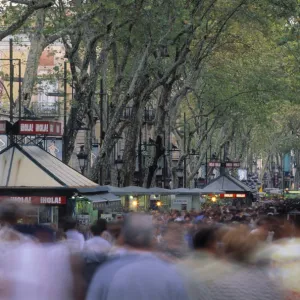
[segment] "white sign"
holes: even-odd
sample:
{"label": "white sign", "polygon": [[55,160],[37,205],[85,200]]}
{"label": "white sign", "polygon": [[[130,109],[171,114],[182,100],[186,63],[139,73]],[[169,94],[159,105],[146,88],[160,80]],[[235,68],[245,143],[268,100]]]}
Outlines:
{"label": "white sign", "polygon": [[77,215],[77,220],[80,225],[89,225],[90,223],[90,216],[88,215]]}
{"label": "white sign", "polygon": [[224,194],[224,198],[233,198],[234,196],[234,194]]}
{"label": "white sign", "polygon": [[247,196],[244,194],[236,194],[236,198],[244,198]]}
{"label": "white sign", "polygon": [[112,214],[101,214],[101,218],[104,219],[106,219],[107,223],[108,222],[113,220]]}
{"label": "white sign", "polygon": [[187,204],[188,202],[188,200],[186,199],[175,199],[174,201],[173,199],[173,204]]}

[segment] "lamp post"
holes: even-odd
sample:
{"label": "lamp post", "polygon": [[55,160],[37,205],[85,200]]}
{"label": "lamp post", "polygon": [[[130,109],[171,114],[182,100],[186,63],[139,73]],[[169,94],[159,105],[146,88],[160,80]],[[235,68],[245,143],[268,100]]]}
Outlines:
{"label": "lamp post", "polygon": [[82,175],[83,175],[86,168],[87,167],[88,155],[84,150],[84,146],[82,146],[84,145],[80,146],[80,150],[78,154],[77,153],[78,162],[79,160],[79,165]]}
{"label": "lamp post", "polygon": [[123,160],[122,160],[120,155],[119,154],[116,160],[115,159],[115,163],[117,170],[117,175],[118,187],[120,187],[120,183],[121,179],[120,173],[123,165]]}
{"label": "lamp post", "polygon": [[179,165],[176,170],[176,174],[178,178],[179,181],[178,186],[179,188],[180,186],[181,180],[183,177],[184,170],[182,166],[180,165]]}

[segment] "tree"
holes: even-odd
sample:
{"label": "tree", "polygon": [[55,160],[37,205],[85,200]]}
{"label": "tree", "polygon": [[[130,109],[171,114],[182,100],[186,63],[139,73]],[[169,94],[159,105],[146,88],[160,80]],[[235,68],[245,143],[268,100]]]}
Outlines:
{"label": "tree", "polygon": [[[1,17],[5,24],[9,20],[14,20],[6,24],[4,29],[0,31],[0,40],[14,33],[23,26],[28,19],[39,9],[45,9],[50,7],[54,4],[54,0],[45,0],[35,1],[27,0],[29,1],[23,0],[11,0],[10,3],[13,4],[21,4],[13,8],[12,6],[8,7],[5,3],[0,5]],[[24,6],[26,6],[25,12],[24,10]],[[19,16],[16,20],[15,16]],[[11,14],[14,17],[10,17]]]}

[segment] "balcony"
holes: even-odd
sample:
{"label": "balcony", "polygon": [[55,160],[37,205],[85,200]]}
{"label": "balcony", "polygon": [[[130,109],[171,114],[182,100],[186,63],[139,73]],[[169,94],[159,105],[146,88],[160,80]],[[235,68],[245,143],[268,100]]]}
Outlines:
{"label": "balcony", "polygon": [[59,117],[60,115],[60,103],[58,102],[35,102],[31,104],[31,110],[35,115],[37,117]]}

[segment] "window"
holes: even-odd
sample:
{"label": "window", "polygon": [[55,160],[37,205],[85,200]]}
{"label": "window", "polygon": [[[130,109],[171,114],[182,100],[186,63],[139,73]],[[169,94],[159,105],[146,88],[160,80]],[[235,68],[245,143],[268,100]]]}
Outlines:
{"label": "window", "polygon": [[47,104],[46,103],[50,105],[56,103],[58,99],[58,97],[56,96],[49,95],[49,93],[53,93],[58,91],[58,83],[53,81],[47,80],[42,80],[38,85],[38,102]]}

